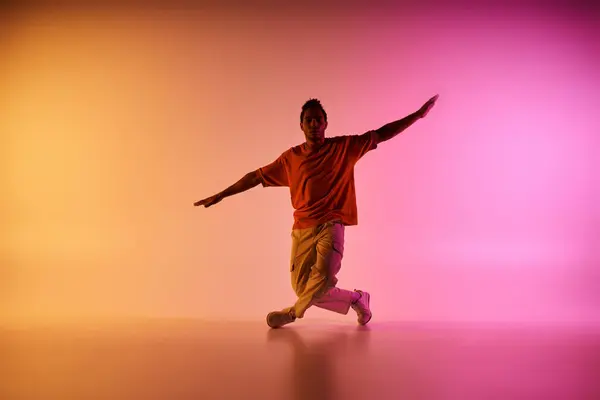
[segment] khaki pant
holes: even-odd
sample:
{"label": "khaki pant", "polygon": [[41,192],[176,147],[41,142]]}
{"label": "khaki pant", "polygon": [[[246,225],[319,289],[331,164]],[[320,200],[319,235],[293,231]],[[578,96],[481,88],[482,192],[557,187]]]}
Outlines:
{"label": "khaki pant", "polygon": [[296,229],[292,231],[292,246],[290,266],[292,286],[298,297],[295,305],[284,310],[285,311],[294,310],[296,317],[301,319],[308,307],[315,306],[342,314],[348,314],[354,292],[335,287],[338,281],[336,277],[341,268],[344,246],[344,236],[345,226],[339,222],[328,222],[316,227],[303,229]]}

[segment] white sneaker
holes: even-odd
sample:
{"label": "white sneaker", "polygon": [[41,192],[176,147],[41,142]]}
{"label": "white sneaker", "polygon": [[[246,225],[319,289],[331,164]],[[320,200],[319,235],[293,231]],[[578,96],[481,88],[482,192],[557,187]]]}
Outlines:
{"label": "white sneaker", "polygon": [[372,314],[369,306],[370,300],[370,293],[355,289],[354,291],[360,294],[360,298],[350,305],[354,309],[358,316],[358,323],[361,325],[365,325],[372,319]]}
{"label": "white sneaker", "polygon": [[266,318],[268,326],[272,328],[278,328],[293,322],[297,319],[292,311],[275,311],[269,313]]}

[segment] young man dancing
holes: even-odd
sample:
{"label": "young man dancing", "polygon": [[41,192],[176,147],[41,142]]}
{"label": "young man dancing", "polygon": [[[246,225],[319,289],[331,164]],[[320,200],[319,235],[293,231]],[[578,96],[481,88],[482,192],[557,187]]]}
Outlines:
{"label": "young man dancing", "polygon": [[294,305],[279,311],[273,311],[267,315],[267,324],[272,328],[278,328],[302,318],[309,307],[315,306],[346,315],[351,307],[357,314],[359,324],[366,325],[372,318],[369,293],[361,290],[348,291],[337,287],[336,275],[340,272],[344,249],[344,227],[358,224],[354,177],[354,166],[366,153],[377,148],[378,144],[393,138],[420,119],[426,116],[437,100],[438,94],[430,99],[417,111],[399,120],[387,124],[378,129],[357,135],[348,135],[326,138],[327,115],[319,99],[310,99],[302,107],[300,118],[300,127],[305,137],[305,142],[285,151],[273,162],[247,174],[234,184],[221,192],[197,202],[193,206],[211,207],[225,198],[248,190],[260,184],[264,187],[289,187],[294,214],[294,223],[292,229],[292,251],[290,265],[292,286],[298,298]]}

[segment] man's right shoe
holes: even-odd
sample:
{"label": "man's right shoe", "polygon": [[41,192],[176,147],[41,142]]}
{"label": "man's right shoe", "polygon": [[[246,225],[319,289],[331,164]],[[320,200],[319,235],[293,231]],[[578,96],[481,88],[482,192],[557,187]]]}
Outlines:
{"label": "man's right shoe", "polygon": [[296,318],[293,311],[275,311],[268,314],[266,320],[269,327],[274,328],[279,328],[287,324],[294,322]]}
{"label": "man's right shoe", "polygon": [[370,293],[355,289],[354,291],[360,294],[360,298],[350,305],[356,311],[358,318],[358,323],[361,325],[365,325],[372,319],[372,314],[369,306],[370,300]]}

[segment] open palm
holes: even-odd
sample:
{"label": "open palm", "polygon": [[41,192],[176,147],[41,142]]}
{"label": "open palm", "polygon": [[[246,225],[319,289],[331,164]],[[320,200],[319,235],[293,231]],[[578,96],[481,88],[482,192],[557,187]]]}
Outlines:
{"label": "open palm", "polygon": [[194,206],[203,206],[207,208],[215,204],[216,204],[222,200],[222,197],[218,194],[217,194],[194,203]]}
{"label": "open palm", "polygon": [[423,118],[428,114],[428,113],[434,105],[437,100],[439,96],[437,94],[430,99],[419,109],[419,113],[422,119]]}

